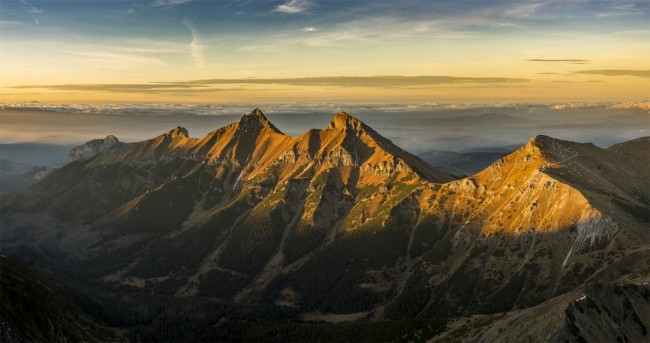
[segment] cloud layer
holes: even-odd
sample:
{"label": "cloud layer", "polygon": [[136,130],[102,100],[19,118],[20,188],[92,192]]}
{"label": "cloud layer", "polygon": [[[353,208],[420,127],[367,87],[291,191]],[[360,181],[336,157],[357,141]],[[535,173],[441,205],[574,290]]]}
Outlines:
{"label": "cloud layer", "polygon": [[575,72],[575,74],[595,75],[612,76],[634,76],[639,77],[650,78],[650,70],[584,70]]}
{"label": "cloud layer", "polygon": [[114,92],[176,92],[184,90],[189,91],[205,92],[234,89],[208,88],[212,86],[235,85],[278,85],[308,87],[353,87],[376,88],[401,88],[447,84],[483,84],[487,85],[494,84],[522,83],[530,80],[519,78],[491,77],[464,77],[442,76],[382,76],[356,77],[335,76],[329,77],[281,78],[257,79],[253,78],[239,79],[210,79],[179,82],[163,82],[136,84],[71,84],[49,85],[25,85],[12,87],[16,89],[40,89],[74,91]]}
{"label": "cloud layer", "polygon": [[543,59],[537,58],[539,59],[526,59],[526,61],[533,62],[541,62],[560,63],[581,64],[587,64],[591,62],[590,60],[582,59]]}

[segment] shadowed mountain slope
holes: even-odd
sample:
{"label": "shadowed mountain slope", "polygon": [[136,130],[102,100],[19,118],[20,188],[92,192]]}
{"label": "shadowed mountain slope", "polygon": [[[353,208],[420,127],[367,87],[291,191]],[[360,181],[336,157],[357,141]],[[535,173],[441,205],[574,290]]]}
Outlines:
{"label": "shadowed mountain slope", "polygon": [[46,341],[71,341],[108,340],[114,339],[114,333],[98,322],[75,303],[83,303],[90,307],[97,306],[92,299],[77,289],[27,268],[11,260],[4,255],[0,255],[0,337],[3,342]]}
{"label": "shadowed mountain slope", "polygon": [[344,112],[335,115],[326,130],[313,129],[295,138],[283,134],[258,109],[200,139],[192,138],[180,127],[148,141],[116,144],[92,156],[74,160],[25,192],[1,198],[2,249],[86,283],[101,284],[107,287],[127,287],[165,297],[209,297],[251,306],[263,305],[288,310],[310,319],[344,315],[371,320],[450,317],[489,314],[531,307],[571,291],[588,282],[631,282],[646,277],[649,250],[647,165],[643,164],[648,137],[607,148],[539,136],[475,175],[456,180],[401,149],[362,122]]}

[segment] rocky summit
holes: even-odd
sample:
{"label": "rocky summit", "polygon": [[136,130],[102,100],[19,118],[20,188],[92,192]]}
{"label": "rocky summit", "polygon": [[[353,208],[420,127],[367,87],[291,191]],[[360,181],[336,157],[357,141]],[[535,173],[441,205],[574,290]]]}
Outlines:
{"label": "rocky summit", "polygon": [[[84,291],[85,296],[67,299],[75,309],[66,315],[83,316],[88,327],[102,327],[95,339],[111,339],[126,331],[145,339],[248,340],[275,337],[279,340],[340,339],[339,332],[368,333],[356,340],[509,340],[521,341],[648,340],[650,320],[650,185],[648,176],[650,136],[606,148],[540,136],[476,174],[458,180],[398,147],[363,122],[344,112],[336,114],[326,129],[312,129],[296,137],[284,135],[257,108],[234,123],[195,139],[181,126],[150,140],[124,144],[112,136],[73,148],[67,163],[24,192],[3,196],[0,201],[1,248],[4,255],[41,271],[28,271],[36,279],[43,271],[67,281],[66,294]],[[1,317],[13,335],[21,329],[12,317]],[[197,337],[176,336],[190,329]]]}
{"label": "rocky summit", "polygon": [[103,139],[98,139],[92,140],[84,144],[74,148],[69,152],[67,160],[68,163],[76,160],[80,160],[89,158],[94,157],[120,144],[119,140],[113,135],[109,135]]}

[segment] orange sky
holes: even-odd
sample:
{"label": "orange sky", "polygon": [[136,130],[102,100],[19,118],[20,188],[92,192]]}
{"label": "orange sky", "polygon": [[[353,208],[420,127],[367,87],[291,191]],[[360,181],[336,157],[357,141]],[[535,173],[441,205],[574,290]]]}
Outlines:
{"label": "orange sky", "polygon": [[[314,0],[237,2],[178,0],[117,1],[106,3],[82,1],[6,0],[0,11],[0,102],[120,102],[124,101],[165,102],[267,102],[310,101],[403,102],[594,101],[647,100],[650,82],[650,8],[642,2],[614,1],[585,1],[575,2],[525,0],[488,1],[379,1],[327,2]],[[427,82],[408,80],[394,85],[386,76],[429,77]],[[372,82],[355,83],[343,77],[373,77]],[[294,79],[331,77],[325,82],[298,82]],[[195,80],[214,80],[202,84]]]}

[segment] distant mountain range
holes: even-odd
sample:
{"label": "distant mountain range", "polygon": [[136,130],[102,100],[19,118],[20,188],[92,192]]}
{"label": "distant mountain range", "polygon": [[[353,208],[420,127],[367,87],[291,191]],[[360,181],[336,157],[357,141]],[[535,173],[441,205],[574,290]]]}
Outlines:
{"label": "distant mountain range", "polygon": [[509,150],[496,148],[491,150],[481,151],[455,152],[445,151],[426,151],[417,155],[431,165],[447,173],[461,177],[473,175],[481,171],[501,158],[507,156],[516,149]]}
{"label": "distant mountain range", "polygon": [[[90,324],[103,323],[106,329],[168,341],[191,325],[201,340],[225,339],[215,328],[225,329],[232,338],[256,340],[271,334],[278,340],[392,340],[400,337],[479,340],[508,339],[574,341],[598,339],[640,341],[649,339],[650,311],[650,167],[650,136],[603,148],[538,135],[510,154],[472,156],[467,165],[454,165],[464,175],[494,157],[498,158],[483,170],[460,179],[399,148],[361,121],[343,112],[336,114],[326,129],[312,129],[296,137],[284,135],[257,109],[234,123],[193,139],[180,127],[143,142],[123,143],[114,137],[92,141],[70,151],[68,163],[25,191],[0,198],[1,248],[10,258],[70,280],[112,308],[122,308],[126,316],[148,317],[160,302],[166,303],[162,320],[174,324],[165,329],[135,321],[120,322],[108,314],[88,314]],[[183,312],[202,299],[219,314]],[[21,329],[12,318],[1,317],[19,335]],[[376,332],[377,323],[393,329]],[[317,324],[313,323],[351,321],[346,324]],[[170,313],[184,313],[182,319]]]}

